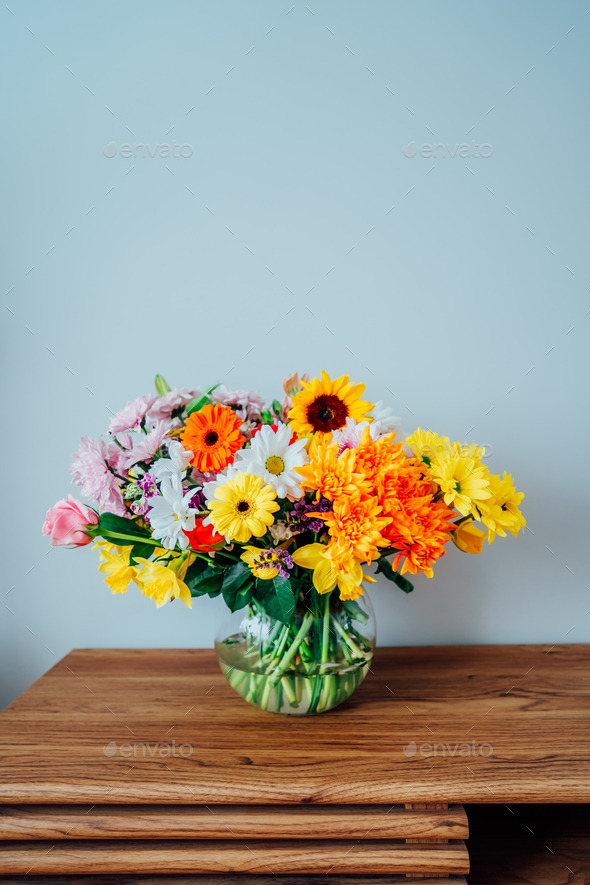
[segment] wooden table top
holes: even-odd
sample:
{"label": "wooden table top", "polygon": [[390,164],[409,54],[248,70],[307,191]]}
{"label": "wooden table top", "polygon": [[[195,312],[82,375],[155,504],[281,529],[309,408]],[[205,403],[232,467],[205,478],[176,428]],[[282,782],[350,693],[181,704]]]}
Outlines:
{"label": "wooden table top", "polygon": [[475,803],[590,802],[590,645],[527,646],[377,648],[371,674],[349,700],[332,712],[301,719],[267,714],[244,702],[227,684],[211,650],[75,650],[68,655],[0,714],[0,803],[313,804],[455,802]]}

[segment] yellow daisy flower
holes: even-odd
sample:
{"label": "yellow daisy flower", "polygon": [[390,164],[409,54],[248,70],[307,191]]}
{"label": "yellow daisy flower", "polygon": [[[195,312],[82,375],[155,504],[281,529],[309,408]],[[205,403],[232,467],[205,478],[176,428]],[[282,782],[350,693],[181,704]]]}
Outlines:
{"label": "yellow daisy flower", "polygon": [[316,589],[320,594],[330,593],[338,585],[341,600],[355,599],[363,595],[362,580],[373,584],[376,580],[370,576],[363,574],[360,561],[352,556],[336,564],[332,559],[332,552],[329,546],[318,543],[314,543],[295,550],[292,555],[295,563],[301,567],[313,570],[313,582]]}
{"label": "yellow daisy flower", "polygon": [[428,430],[425,431],[418,427],[414,433],[406,438],[406,445],[429,466],[431,462],[434,458],[441,457],[450,453],[451,447],[449,438],[445,436],[440,436],[436,433]]}
{"label": "yellow daisy flower", "polygon": [[485,449],[479,449],[475,446],[459,448],[459,444],[454,443],[449,454],[434,458],[426,475],[428,479],[438,484],[444,495],[444,501],[446,505],[455,507],[463,516],[471,515],[478,516],[475,505],[491,496],[488,469],[480,462]]}
{"label": "yellow daisy flower", "polygon": [[137,561],[141,566],[134,580],[143,594],[156,602],[157,607],[161,607],[172,599],[180,598],[186,607],[192,608],[192,598],[189,588],[178,576],[177,572],[184,564],[183,557],[179,557],[170,563],[170,567],[157,562],[153,562],[144,558],[137,557]]}
{"label": "yellow daisy flower", "polygon": [[526,521],[518,507],[524,497],[524,493],[517,493],[513,484],[512,477],[504,472],[503,479],[496,475],[489,475],[489,482],[491,493],[491,497],[477,505],[481,513],[481,522],[489,528],[488,541],[491,545],[497,534],[505,538],[507,530],[516,537],[518,531],[526,525]]}
{"label": "yellow daisy flower", "polygon": [[273,513],[280,509],[276,501],[276,493],[271,485],[264,485],[263,478],[246,473],[242,473],[215,489],[215,499],[209,503],[211,523],[219,533],[238,543],[245,544],[252,536],[261,537],[266,533],[267,527],[274,522]]}
{"label": "yellow daisy flower", "polygon": [[300,436],[311,432],[328,434],[345,426],[347,417],[358,421],[373,420],[366,415],[373,409],[373,405],[360,399],[365,389],[363,384],[350,384],[348,374],[332,381],[326,372],[322,370],[321,379],[315,378],[308,382],[301,381],[303,389],[294,396],[293,405],[288,414],[292,428]]}
{"label": "yellow daisy flower", "polygon": [[105,582],[110,588],[113,593],[126,593],[129,583],[136,578],[138,568],[130,565],[130,554],[133,546],[118,547],[103,540],[95,542],[93,549],[99,549],[101,557],[101,563],[98,568],[99,572],[107,575]]}

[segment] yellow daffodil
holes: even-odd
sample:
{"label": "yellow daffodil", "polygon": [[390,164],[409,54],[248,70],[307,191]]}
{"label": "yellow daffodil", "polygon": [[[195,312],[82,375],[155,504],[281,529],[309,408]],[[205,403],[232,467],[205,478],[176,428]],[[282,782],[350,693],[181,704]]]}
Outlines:
{"label": "yellow daffodil", "polygon": [[524,493],[517,493],[513,484],[512,477],[504,472],[503,477],[492,475],[488,477],[491,495],[488,499],[477,504],[481,514],[481,522],[489,528],[488,541],[491,545],[497,534],[502,537],[506,537],[506,532],[510,532],[516,537],[518,531],[526,525],[526,521],[518,507],[524,497]]}
{"label": "yellow daffodil", "polygon": [[188,608],[192,608],[192,598],[189,588],[178,576],[177,572],[184,566],[185,562],[182,557],[178,557],[167,566],[159,562],[153,562],[138,556],[137,561],[140,567],[135,580],[142,593],[156,602],[157,607],[160,607],[172,599],[179,598]]}
{"label": "yellow daffodil", "polygon": [[261,537],[266,533],[268,526],[274,522],[273,513],[280,509],[276,499],[276,493],[271,485],[264,485],[263,478],[246,473],[240,473],[233,479],[226,482],[215,490],[215,500],[210,501],[209,506],[211,511],[210,520],[216,530],[221,534],[244,545],[252,536]]}
{"label": "yellow daffodil", "polygon": [[120,547],[101,540],[96,542],[93,549],[99,549],[101,557],[101,563],[98,568],[100,572],[106,575],[105,582],[114,593],[126,593],[129,583],[136,578],[138,567],[130,565],[130,557],[132,546]]}
{"label": "yellow daffodil", "polygon": [[473,523],[473,519],[460,524],[450,536],[455,544],[461,551],[472,554],[481,554],[483,542],[487,533],[478,529]]}
{"label": "yellow daffodil", "polygon": [[360,399],[364,391],[364,384],[350,384],[348,374],[332,381],[326,372],[322,370],[321,379],[315,378],[308,382],[301,380],[302,389],[293,397],[293,405],[288,414],[293,430],[299,435],[304,435],[310,432],[328,434],[345,426],[347,417],[357,421],[372,420],[367,414],[373,410],[373,405]]}
{"label": "yellow daffodil", "polygon": [[330,592],[338,585],[341,599],[355,599],[363,595],[362,580],[374,583],[375,579],[370,576],[363,574],[360,561],[351,556],[346,560],[337,563],[333,562],[330,547],[319,543],[314,543],[295,550],[292,555],[295,563],[302,567],[313,570],[313,582],[316,589],[321,595]]}
{"label": "yellow daffodil", "polygon": [[447,506],[454,506],[464,517],[470,514],[477,515],[475,506],[491,496],[488,469],[480,463],[484,450],[475,446],[459,448],[459,444],[453,444],[450,453],[433,459],[426,475],[428,479],[438,484],[444,495],[444,501]]}

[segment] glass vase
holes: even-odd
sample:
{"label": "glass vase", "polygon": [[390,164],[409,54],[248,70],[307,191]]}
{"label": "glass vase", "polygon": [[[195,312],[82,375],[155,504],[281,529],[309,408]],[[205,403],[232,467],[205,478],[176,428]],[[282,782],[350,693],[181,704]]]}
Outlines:
{"label": "glass vase", "polygon": [[364,679],[371,663],[375,644],[375,617],[367,593],[354,601],[341,601],[338,590],[322,595],[311,587],[300,594],[294,613],[288,623],[273,618],[254,599],[245,609],[235,612],[222,626],[215,643],[216,654],[221,668],[229,683],[246,701],[265,711],[290,716],[314,715],[334,708],[348,698]]}

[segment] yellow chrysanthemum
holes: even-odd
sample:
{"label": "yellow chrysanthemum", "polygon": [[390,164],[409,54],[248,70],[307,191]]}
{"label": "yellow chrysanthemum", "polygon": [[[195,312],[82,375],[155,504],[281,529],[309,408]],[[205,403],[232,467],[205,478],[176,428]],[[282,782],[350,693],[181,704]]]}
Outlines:
{"label": "yellow chrysanthemum", "polygon": [[130,565],[130,557],[132,546],[121,547],[111,544],[106,541],[100,540],[95,543],[93,549],[99,549],[101,557],[101,563],[98,567],[99,571],[107,576],[104,580],[113,593],[126,593],[129,584],[137,576],[138,568]]}
{"label": "yellow chrysanthemum", "polygon": [[325,434],[330,433],[345,426],[347,417],[358,421],[373,420],[366,415],[373,409],[373,405],[360,399],[365,389],[363,384],[350,384],[348,374],[332,381],[326,372],[322,370],[321,379],[315,378],[308,382],[302,382],[303,389],[295,395],[288,417],[294,431],[299,435],[304,435],[310,432]]}
{"label": "yellow chrysanthemum", "polygon": [[[241,558],[250,568],[254,576],[261,579],[266,580],[276,577],[279,573],[278,569],[272,566],[261,567],[257,562],[260,562],[260,553],[274,554],[274,559],[277,560],[277,555],[272,551],[265,551],[260,548],[253,546],[246,546],[243,553],[241,554]],[[272,559],[272,556],[267,559]]]}
{"label": "yellow chrysanthemum", "polygon": [[292,555],[296,564],[304,568],[313,570],[313,582],[316,589],[321,595],[330,592],[338,585],[341,599],[347,600],[355,599],[363,595],[362,580],[373,584],[376,579],[363,573],[360,561],[351,556],[345,560],[334,562],[332,558],[332,547],[318,543],[312,543],[294,551]]}
{"label": "yellow chrysanthemum", "polygon": [[459,444],[454,443],[449,454],[433,458],[426,476],[430,480],[438,484],[444,495],[444,501],[446,505],[455,507],[463,516],[471,515],[478,516],[475,505],[491,496],[488,469],[480,462],[485,449],[479,449],[475,446],[459,448]]}
{"label": "yellow chrysanthemum", "polygon": [[449,438],[428,430],[425,431],[418,427],[414,433],[406,438],[406,445],[429,466],[432,460],[450,454],[451,447]]}
{"label": "yellow chrysanthemum", "polygon": [[242,473],[217,488],[215,492],[215,499],[209,503],[211,523],[219,533],[244,545],[252,536],[259,537],[263,536],[274,521],[273,513],[280,509],[276,501],[276,493],[271,485],[264,485],[263,478],[246,473]]}
{"label": "yellow chrysanthemum", "polygon": [[505,537],[507,531],[511,533],[516,537],[518,531],[526,525],[526,521],[518,507],[524,497],[524,493],[517,493],[513,484],[512,477],[504,472],[503,477],[490,474],[488,478],[492,496],[478,504],[478,508],[481,513],[481,521],[489,529],[488,540],[490,544],[494,541],[496,534]]}
{"label": "yellow chrysanthemum", "polygon": [[462,523],[456,527],[455,531],[451,533],[451,538],[457,547],[463,552],[474,554],[481,554],[483,542],[487,533],[478,529],[473,523],[473,519],[467,521]]}
{"label": "yellow chrysanthemum", "polygon": [[323,496],[331,500],[344,496],[356,495],[360,493],[369,493],[370,485],[362,474],[355,472],[355,450],[347,449],[338,458],[338,445],[336,441],[330,442],[326,437],[322,440],[315,438],[309,448],[309,464],[302,467],[295,467],[294,470],[303,477],[301,484],[302,488],[316,491],[316,500]]}
{"label": "yellow chrysanthemum", "polygon": [[157,608],[178,597],[188,608],[192,608],[192,598],[189,588],[179,577],[177,572],[181,569],[186,573],[185,565],[187,560],[179,557],[172,561],[168,566],[139,557],[136,558],[141,567],[134,580],[143,594],[156,602]]}

